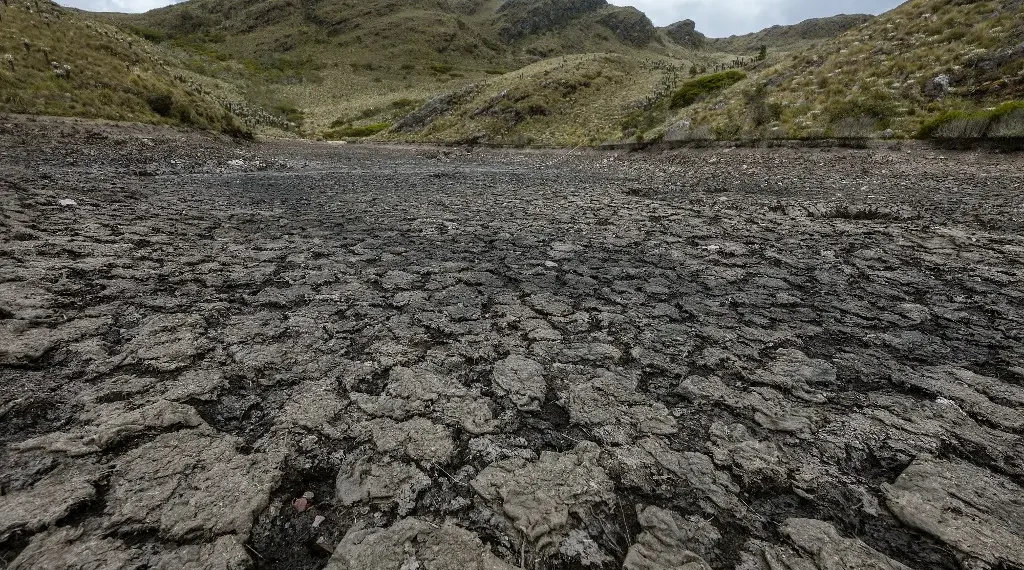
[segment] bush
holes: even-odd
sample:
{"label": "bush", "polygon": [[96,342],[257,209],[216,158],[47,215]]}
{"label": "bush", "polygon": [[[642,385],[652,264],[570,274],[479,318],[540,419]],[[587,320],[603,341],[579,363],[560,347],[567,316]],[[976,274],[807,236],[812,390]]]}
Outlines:
{"label": "bush", "polygon": [[708,96],[723,90],[746,78],[746,74],[737,70],[729,70],[684,82],[678,90],[672,95],[671,108],[687,107]]}
{"label": "bush", "polygon": [[918,138],[925,139],[943,138],[948,139],[962,139],[992,137],[997,138],[1024,138],[1024,101],[1012,101],[1000,105],[992,110],[970,113],[962,111],[946,111],[926,121],[920,128],[917,134]]}
{"label": "bush", "polygon": [[746,104],[748,116],[755,127],[761,127],[770,123],[777,121],[781,118],[782,110],[781,105],[769,101],[768,93],[768,89],[766,85],[760,85],[752,91],[744,92],[744,100]]}
{"label": "bush", "polygon": [[140,26],[129,26],[128,30],[132,33],[153,43],[158,43],[168,40],[167,34],[159,30]]}
{"label": "bush", "polygon": [[384,122],[361,126],[352,126],[334,129],[325,133],[325,138],[333,140],[344,138],[360,138],[372,136],[381,132],[391,127],[391,123]]}
{"label": "bush", "polygon": [[146,101],[151,110],[162,117],[168,117],[171,115],[174,104],[173,97],[169,94],[155,94],[147,97]]}
{"label": "bush", "polygon": [[896,112],[895,104],[887,95],[877,92],[873,92],[831,103],[825,108],[825,112],[832,123],[844,123],[873,121],[876,128],[882,129],[887,128]]}
{"label": "bush", "polygon": [[280,103],[273,106],[273,110],[277,113],[285,117],[286,120],[298,126],[302,125],[304,121],[304,112],[290,104]]}

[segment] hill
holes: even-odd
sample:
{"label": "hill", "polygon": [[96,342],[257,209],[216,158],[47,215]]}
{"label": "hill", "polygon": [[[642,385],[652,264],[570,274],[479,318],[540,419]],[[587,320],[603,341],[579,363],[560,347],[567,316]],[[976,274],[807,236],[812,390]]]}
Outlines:
{"label": "hill", "polygon": [[729,57],[696,50],[673,41],[637,9],[612,6],[604,0],[316,0],[300,3],[277,0],[193,0],[139,15],[108,14],[103,17],[175,54],[195,73],[233,87],[233,94],[246,93],[249,102],[300,125],[305,134],[367,133],[365,129],[389,122],[401,113],[441,95],[485,85],[503,75],[552,58],[585,53],[613,53],[628,57],[631,67],[648,66],[648,60],[674,60],[674,67],[710,66]]}
{"label": "hill", "polygon": [[834,38],[854,28],[872,20],[874,16],[863,14],[850,15],[843,14],[830,17],[809,19],[793,25],[776,25],[751,34],[712,39],[707,42],[708,47],[721,51],[740,54],[753,54],[758,52],[762,46],[783,51],[809,47],[808,43]]}
{"label": "hill", "polygon": [[[221,130],[236,128],[238,119],[258,133],[334,138],[447,142],[458,141],[576,146],[629,140],[761,138],[1015,136],[1024,94],[1024,0],[911,0],[881,17],[840,15],[723,39],[706,38],[689,19],[659,29],[636,8],[613,6],[602,0],[191,0],[143,14],[85,14],[49,6],[52,22],[13,1],[7,16],[16,31],[3,37],[19,74],[6,71],[3,110],[184,123]],[[90,70],[88,75],[53,73],[44,57],[33,58],[35,44],[49,44],[74,69]],[[19,37],[29,38],[30,48],[19,47]]]}
{"label": "hill", "polygon": [[[1024,3],[1020,0],[912,0],[813,49],[792,53],[779,62],[766,61],[751,68],[750,78],[673,115],[669,124],[679,126],[673,136],[704,138],[936,137],[1024,137],[1024,50]],[[659,132],[668,133],[668,123]]]}
{"label": "hill", "polygon": [[240,135],[245,133],[239,121],[220,104],[196,85],[175,77],[176,67],[148,44],[111,26],[76,11],[62,8],[49,1],[8,0],[0,8],[3,28],[0,43],[0,112],[88,117],[141,122],[176,124]]}

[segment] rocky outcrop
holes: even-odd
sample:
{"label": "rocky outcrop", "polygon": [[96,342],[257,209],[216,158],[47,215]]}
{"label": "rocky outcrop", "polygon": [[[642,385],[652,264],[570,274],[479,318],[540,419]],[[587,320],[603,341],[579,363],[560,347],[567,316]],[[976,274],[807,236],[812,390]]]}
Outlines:
{"label": "rocky outcrop", "polygon": [[618,38],[624,42],[637,46],[644,46],[651,42],[656,36],[656,29],[649,18],[642,12],[632,7],[625,7],[612,10],[600,17],[598,22],[613,31]]}
{"label": "rocky outcrop", "polygon": [[706,41],[706,36],[696,30],[696,24],[693,20],[688,19],[672,24],[665,28],[665,32],[672,41],[681,46],[698,49],[704,46]]}
{"label": "rocky outcrop", "polygon": [[506,0],[498,10],[499,33],[503,40],[513,42],[534,34],[562,28],[580,17],[597,12],[609,5],[605,0]]}

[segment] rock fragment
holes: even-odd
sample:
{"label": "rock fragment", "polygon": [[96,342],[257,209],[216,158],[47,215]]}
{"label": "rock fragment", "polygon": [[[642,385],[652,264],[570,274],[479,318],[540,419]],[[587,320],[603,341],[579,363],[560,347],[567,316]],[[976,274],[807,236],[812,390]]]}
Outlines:
{"label": "rock fragment", "polygon": [[717,541],[721,537],[713,527],[700,525],[684,519],[675,513],[652,506],[638,508],[638,521],[644,530],[630,548],[623,564],[623,570],[710,570],[710,566],[697,554],[690,550],[692,544]]}
{"label": "rock fragment", "polygon": [[780,349],[775,353],[775,358],[767,369],[755,375],[756,380],[790,391],[796,397],[806,401],[818,403],[824,402],[824,396],[820,390],[833,387],[836,381],[836,370],[830,363],[820,360],[809,358],[804,353],[794,349]]}
{"label": "rock fragment", "polygon": [[581,442],[574,450],[565,453],[543,452],[538,461],[532,463],[516,458],[497,462],[486,467],[470,484],[475,491],[511,520],[515,528],[524,533],[540,553],[557,550],[572,524],[571,515],[586,519],[591,516],[591,507],[602,503],[609,504],[614,500],[614,485],[605,472],[597,463],[599,448],[593,442]]}
{"label": "rock fragment", "polygon": [[512,355],[495,364],[493,372],[493,380],[498,392],[507,395],[520,411],[538,411],[546,396],[547,386],[544,376],[544,367],[540,363],[518,355]]}
{"label": "rock fragment", "polygon": [[665,406],[638,392],[629,380],[609,373],[605,373],[590,381],[570,386],[566,400],[572,422],[593,428],[594,434],[604,442],[621,445],[630,443],[637,437],[648,435],[667,435],[677,432],[676,422]]}
{"label": "rock fragment", "polygon": [[84,413],[83,420],[94,422],[90,426],[71,432],[56,432],[30,439],[15,445],[16,449],[23,450],[42,449],[52,452],[61,452],[73,456],[87,455],[111,448],[131,437],[150,430],[162,430],[172,428],[190,428],[205,426],[205,422],[191,406],[165,400],[159,400],[147,406],[138,409],[127,403],[120,403],[99,405]]}
{"label": "rock fragment", "polygon": [[511,570],[515,568],[494,556],[476,535],[451,523],[439,525],[417,518],[405,518],[386,529],[366,529],[354,528],[348,532],[335,550],[325,570],[488,570]]}
{"label": "rock fragment", "polygon": [[432,480],[416,467],[401,461],[395,461],[387,458],[381,459],[349,458],[340,469],[335,488],[335,497],[342,504],[348,506],[364,502],[380,502],[396,505],[400,515],[408,514],[415,506],[416,499],[423,490],[430,486]]}
{"label": "rock fragment", "polygon": [[130,451],[121,458],[111,477],[111,487],[107,499],[108,527],[123,532],[156,530],[163,539],[177,541],[228,534],[248,537],[255,516],[267,506],[270,493],[280,483],[279,458],[256,453],[245,456],[236,450],[237,442],[234,438],[210,434],[199,430],[186,430],[159,436],[154,440]]}
{"label": "rock fragment", "polygon": [[399,424],[389,419],[375,420],[372,424],[373,439],[378,450],[385,453],[399,451],[414,461],[442,465],[448,462],[454,450],[454,444],[450,430],[425,418],[417,417]]}
{"label": "rock fragment", "polygon": [[96,498],[97,492],[92,483],[95,478],[82,474],[61,473],[49,476],[28,489],[0,495],[0,543],[16,531],[36,532],[64,518],[75,508]]}
{"label": "rock fragment", "polygon": [[411,417],[429,415],[436,416],[448,424],[458,425],[474,435],[493,432],[497,425],[489,406],[488,399],[480,395],[479,387],[467,388],[424,368],[415,369],[395,367],[391,372],[382,394],[378,396],[353,391],[350,396],[356,405],[371,416],[403,420]]}
{"label": "rock fragment", "polygon": [[968,554],[992,565],[1024,566],[1024,488],[1008,479],[969,464],[922,458],[915,461],[891,484],[883,484],[882,489],[888,508],[902,521],[909,526],[919,529]]}
{"label": "rock fragment", "polygon": [[251,568],[251,561],[241,541],[234,534],[217,537],[213,542],[184,545],[162,550],[158,547],[144,548],[130,546],[118,539],[89,534],[80,527],[63,527],[35,536],[8,568],[12,570],[80,570],[84,568],[110,570],[136,570],[140,568],[148,568],[154,570],[246,570]]}

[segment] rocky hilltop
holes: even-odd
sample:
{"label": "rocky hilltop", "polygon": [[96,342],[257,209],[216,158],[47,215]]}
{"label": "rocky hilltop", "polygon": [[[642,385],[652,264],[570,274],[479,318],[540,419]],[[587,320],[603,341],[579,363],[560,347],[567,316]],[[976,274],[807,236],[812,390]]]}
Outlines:
{"label": "rocky hilltop", "polygon": [[696,23],[692,20],[686,19],[666,27],[665,31],[669,38],[680,45],[697,49],[704,47],[706,40],[706,36],[696,30]]}

